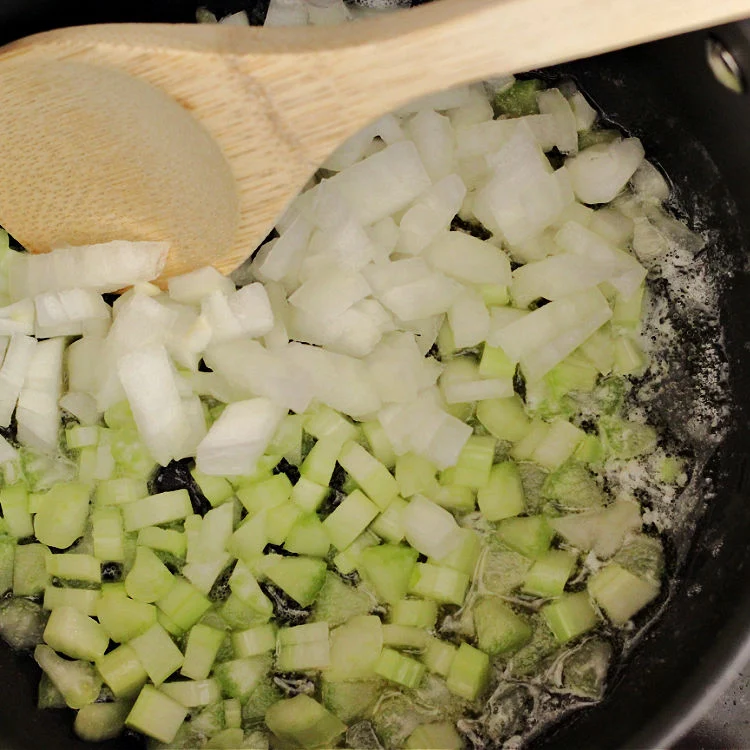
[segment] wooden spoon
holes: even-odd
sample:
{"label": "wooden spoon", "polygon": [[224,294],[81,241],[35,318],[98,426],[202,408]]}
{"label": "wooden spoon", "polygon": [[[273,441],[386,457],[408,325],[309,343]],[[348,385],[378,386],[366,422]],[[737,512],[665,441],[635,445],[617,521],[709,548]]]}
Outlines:
{"label": "wooden spoon", "polygon": [[408,11],[335,27],[268,29],[215,25],[102,25],[58,30],[33,36],[0,49],[0,224],[30,250],[41,253],[60,243],[87,244],[117,239],[167,240],[171,250],[165,277],[208,264],[229,273],[251,253],[326,156],[365,124],[411,99],[453,85],[570,60],[697,28],[750,16],[750,0],[443,0]]}

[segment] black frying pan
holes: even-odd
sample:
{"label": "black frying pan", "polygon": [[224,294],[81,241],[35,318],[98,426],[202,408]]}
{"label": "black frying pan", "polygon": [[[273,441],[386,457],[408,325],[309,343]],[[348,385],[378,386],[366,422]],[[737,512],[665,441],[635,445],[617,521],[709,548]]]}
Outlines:
{"label": "black frying pan", "polygon": [[[581,710],[533,743],[543,748],[642,748],[671,746],[708,708],[750,653],[750,507],[748,470],[750,386],[750,307],[750,282],[743,271],[750,230],[750,98],[730,93],[716,82],[705,65],[705,31],[560,67],[554,74],[572,75],[609,116],[643,140],[648,155],[660,163],[670,176],[689,219],[717,232],[721,239],[706,249],[712,266],[733,277],[725,282],[722,297],[722,325],[731,369],[732,427],[709,464],[716,497],[696,509],[701,517],[694,534],[683,531],[673,537],[669,547],[673,575],[678,576],[667,610],[611,679],[607,699],[595,708]],[[85,23],[121,21],[192,22],[197,0],[0,0],[0,44],[48,28]],[[70,712],[35,710],[38,669],[28,654],[15,654],[0,645],[0,749],[11,750],[94,748],[72,736]],[[678,423],[687,404],[680,395],[691,387],[690,375],[701,355],[700,343],[717,333],[687,324],[683,360],[673,364],[682,376],[661,402],[661,420]],[[714,30],[732,49],[750,75],[750,48],[743,23]],[[246,9],[254,23],[262,22],[268,0],[223,0],[205,3],[220,14]],[[116,750],[143,746],[131,736],[97,746]],[[540,22],[540,33],[555,33]]]}

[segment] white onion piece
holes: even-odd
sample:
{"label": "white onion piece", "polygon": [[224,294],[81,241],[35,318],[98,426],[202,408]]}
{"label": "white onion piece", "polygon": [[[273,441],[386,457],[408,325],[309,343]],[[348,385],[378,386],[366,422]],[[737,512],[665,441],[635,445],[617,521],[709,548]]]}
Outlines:
{"label": "white onion piece", "polygon": [[0,436],[0,464],[6,464],[9,462],[15,461],[18,457],[18,452],[4,437]]}
{"label": "white onion piece", "polygon": [[0,335],[8,336],[18,334],[23,334],[30,335],[34,333],[35,323],[35,311],[33,299],[24,299],[0,309]]}
{"label": "white onion piece", "polygon": [[209,367],[224,378],[231,387],[235,389],[245,398],[252,396],[262,396],[285,408],[300,413],[307,409],[315,389],[308,379],[305,371],[289,362],[285,357],[286,348],[271,352],[265,349],[259,342],[247,339],[239,339],[210,345],[205,352],[204,359]]}
{"label": "white onion piece", "polygon": [[130,406],[139,432],[154,460],[164,466],[172,459],[181,457],[182,449],[190,433],[190,426],[178,388],[176,373],[165,348],[161,346],[152,346],[130,352],[120,357],[117,363],[117,373]]}
{"label": "white onion piece", "polygon": [[199,470],[210,475],[240,475],[252,473],[258,458],[264,453],[286,411],[266,398],[257,398],[249,400],[236,402],[228,405],[197,447],[196,454],[196,462]]}
{"label": "white onion piece", "polygon": [[378,345],[366,359],[367,367],[381,400],[385,403],[392,402],[407,403],[416,399],[419,393],[435,383],[441,371],[441,365],[434,359],[424,357],[412,334],[400,332],[395,332],[385,336]]}
{"label": "white onion piece", "polygon": [[577,91],[570,97],[569,102],[575,118],[577,131],[584,131],[590,129],[594,124],[597,118],[597,112],[589,103],[581,92]]}
{"label": "white onion piece", "polygon": [[554,118],[555,126],[555,144],[560,152],[564,154],[575,154],[578,150],[578,140],[576,119],[569,103],[558,89],[554,88],[537,92],[537,101],[541,115],[548,114]]}
{"label": "white onion piece", "polygon": [[9,257],[9,287],[12,298],[16,300],[45,292],[79,288],[91,289],[101,293],[113,292],[128,286],[157,278],[163,269],[167,256],[168,244],[160,242],[142,242],[114,241],[101,244],[57,249],[52,253],[41,254],[15,253]]}
{"label": "white onion piece", "polygon": [[486,340],[486,343],[492,346],[501,346],[499,333],[507,326],[529,315],[529,311],[508,307],[495,306],[490,309],[490,325]]}
{"label": "white onion piece", "polygon": [[172,329],[172,333],[166,341],[167,350],[178,365],[194,371],[198,369],[202,353],[208,345],[212,336],[212,329],[205,317],[190,309],[179,310],[178,316]]}
{"label": "white onion piece", "polygon": [[54,338],[38,342],[33,352],[23,387],[19,395],[16,411],[17,431],[19,442],[37,452],[43,454],[52,455],[58,451],[58,436],[60,425],[60,411],[58,403],[61,394],[63,374],[63,354],[66,342],[64,338]]}
{"label": "white onion piece", "polygon": [[399,226],[398,251],[416,256],[438,235],[449,228],[451,222],[460,209],[466,195],[467,189],[461,178],[455,174],[451,174],[439,181],[426,191],[406,212],[402,218]]}
{"label": "white onion piece", "polygon": [[99,422],[100,413],[97,408],[95,399],[90,394],[72,391],[70,391],[60,398],[59,403],[60,407],[74,416],[81,424],[88,425],[95,425]]}
{"label": "white onion piece", "polygon": [[440,376],[440,388],[447,404],[467,403],[494,398],[505,398],[513,395],[513,383],[512,378],[503,379],[483,378],[479,375],[477,364],[469,357],[460,357],[450,361]]}
{"label": "white onion piece", "polygon": [[194,394],[191,388],[189,395],[182,397],[182,403],[183,409],[188,425],[188,431],[176,457],[181,458],[195,456],[198,446],[205,437],[207,433],[207,425],[203,405],[198,395]]}
{"label": "white onion piece", "polygon": [[439,114],[431,109],[421,109],[409,122],[407,128],[412,140],[416,146],[427,173],[434,183],[454,172],[457,164],[455,135],[449,118]]}
{"label": "white onion piece", "polygon": [[603,314],[611,318],[611,311],[605,297],[595,288],[548,303],[503,328],[496,334],[495,338],[504,351],[512,360],[517,361],[537,350],[551,344],[556,339],[565,335],[566,331],[575,329],[586,322],[589,318],[597,318]]}
{"label": "white onion piece", "polygon": [[69,345],[66,352],[67,379],[69,390],[91,394],[95,393],[98,385],[97,368],[102,359],[104,342],[103,338],[86,336]]}
{"label": "white onion piece", "polygon": [[475,346],[485,341],[489,331],[490,323],[490,316],[481,295],[476,291],[466,287],[461,293],[457,295],[447,313],[448,319],[453,335],[455,346],[460,349]]}
{"label": "white onion piece", "polygon": [[460,231],[452,231],[440,234],[425,252],[425,257],[432,266],[446,274],[462,282],[473,284],[493,284],[506,286],[511,283],[511,272],[510,261],[504,252],[492,244]]}
{"label": "white onion piece", "polygon": [[628,138],[607,144],[598,144],[585,149],[575,156],[566,160],[566,166],[570,172],[573,188],[578,199],[583,203],[592,204],[608,203],[623,189],[638,167],[644,156],[644,150],[638,138]]}
{"label": "white onion piece", "polygon": [[386,261],[395,248],[399,240],[399,227],[395,222],[392,217],[386,217],[366,229],[367,234],[374,246],[373,251],[373,260],[382,262]]}
{"label": "white onion piece", "polygon": [[615,248],[610,245],[597,234],[574,222],[567,222],[558,232],[555,236],[555,242],[563,250],[580,256],[592,263],[610,266],[614,269],[608,280],[623,296],[631,296],[644,281],[647,271],[634,256],[627,252]]}
{"label": "white onion piece", "polygon": [[311,223],[304,217],[298,216],[279,237],[263,246],[258,253],[251,266],[253,272],[261,281],[278,281],[293,276],[301,263],[313,228]]}
{"label": "white onion piece", "polygon": [[266,334],[271,331],[274,325],[274,317],[268,295],[263,285],[257,282],[245,286],[229,295],[229,306],[240,326],[241,331],[246,335],[255,338]]}
{"label": "white onion piece", "polygon": [[307,25],[309,20],[308,9],[308,4],[303,0],[270,0],[267,13],[264,22],[264,26],[302,26]]}
{"label": "white onion piece", "polygon": [[451,553],[461,543],[462,537],[459,526],[451,513],[422,495],[414,495],[402,513],[402,521],[407,542],[419,552],[431,558],[439,560]]}
{"label": "white onion piece", "polygon": [[511,294],[515,304],[521,307],[525,307],[538,298],[553,300],[593,287],[617,274],[619,269],[615,263],[596,263],[587,258],[569,253],[563,253],[540,261],[529,263],[518,268],[513,273],[513,282],[511,286]]}
{"label": "white onion piece", "polygon": [[431,181],[422,163],[415,145],[410,141],[401,141],[390,146],[332,177],[329,181],[344,198],[359,222],[363,225],[371,224],[405,208],[431,185]]}
{"label": "white onion piece", "polygon": [[318,347],[297,343],[290,343],[286,350],[280,353],[286,363],[294,366],[303,374],[306,385],[311,386],[315,397],[324,404],[354,418],[362,417],[377,411],[381,405],[372,377],[363,361],[349,356],[327,351]]}
{"label": "white onion piece", "polygon": [[449,112],[451,123],[455,131],[483,122],[492,120],[494,117],[492,106],[482,86],[470,87],[470,97],[468,102],[458,109],[454,109]]}
{"label": "white onion piece", "polygon": [[34,299],[36,318],[35,328],[37,337],[46,338],[52,335],[81,335],[87,323],[97,320],[110,321],[111,309],[97,292],[84,289],[71,289],[57,292],[48,292],[37,295]]}
{"label": "white onion piece", "polygon": [[357,302],[368,296],[371,292],[370,287],[362,274],[333,268],[326,268],[321,272],[314,274],[289,297],[289,303],[311,315],[323,318],[332,318],[344,312]]}
{"label": "white onion piece", "polygon": [[235,26],[249,26],[249,20],[246,12],[244,10],[225,16],[219,20],[219,24]]}
{"label": "white onion piece", "polygon": [[175,301],[198,306],[203,298],[214,291],[221,291],[228,295],[234,292],[234,283],[210,265],[182,275],[171,277],[168,281],[169,296]]}
{"label": "white onion piece", "polygon": [[23,335],[13,335],[11,339],[0,372],[0,426],[6,427],[10,425],[11,419],[21,390],[33,358],[37,343],[36,339]]}

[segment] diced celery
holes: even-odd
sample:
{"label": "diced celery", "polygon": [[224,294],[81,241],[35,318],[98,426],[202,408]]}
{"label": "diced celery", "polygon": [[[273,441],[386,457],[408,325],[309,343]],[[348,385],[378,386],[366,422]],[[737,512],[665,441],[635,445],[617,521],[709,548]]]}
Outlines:
{"label": "diced celery", "polygon": [[550,429],[550,425],[546,422],[540,419],[534,419],[531,423],[528,431],[519,441],[515,442],[510,451],[510,456],[517,461],[527,461],[532,459],[535,449],[542,443]]}
{"label": "diced celery", "polygon": [[650,453],[655,449],[657,442],[657,435],[655,429],[649,425],[633,421],[626,420],[615,417],[606,417],[599,420],[599,429],[602,440],[607,450],[613,457],[621,459],[629,459]]}
{"label": "diced celery", "polygon": [[313,603],[325,580],[326,565],[325,561],[315,558],[301,557],[282,557],[269,566],[266,572],[267,577],[301,606],[306,607]]}
{"label": "diced celery", "polygon": [[279,701],[270,707],[265,714],[266,725],[280,740],[297,744],[308,750],[320,747],[335,747],[337,740],[346,729],[346,725],[308,695],[301,694],[292,698]]}
{"label": "diced celery", "polygon": [[403,498],[397,497],[384,511],[380,513],[370,525],[370,529],[380,537],[389,542],[396,543],[403,541],[405,533],[403,514],[408,504]]}
{"label": "diced celery", "polygon": [[53,649],[46,645],[38,645],[34,652],[34,659],[64,698],[70,708],[79,709],[95,701],[100,693],[102,681],[93,666],[87,662],[67,660],[57,655]]}
{"label": "diced celery", "polygon": [[519,515],[526,510],[523,487],[520,474],[517,465],[511,461],[506,461],[493,466],[490,473],[489,481],[477,493],[477,502],[482,513],[486,519],[492,522]]}
{"label": "diced celery", "polygon": [[302,515],[297,519],[286,537],[284,548],[293,553],[315,557],[326,557],[330,547],[330,540],[325,528],[315,513],[308,513]]}
{"label": "diced celery", "polygon": [[125,720],[131,708],[129,703],[122,701],[117,701],[110,703],[96,703],[85,706],[77,712],[73,727],[75,734],[86,742],[100,742],[113,739],[122,732]]}
{"label": "diced celery", "polygon": [[461,750],[464,745],[461,737],[450,722],[436,722],[429,724],[422,724],[414,730],[407,740],[405,747],[409,750],[424,750],[428,748],[432,750]]}
{"label": "diced celery", "polygon": [[333,681],[344,681],[370,679],[374,676],[375,665],[381,653],[383,645],[383,627],[377,616],[362,615],[353,617],[343,625],[331,631],[330,666],[325,670],[326,679]]}
{"label": "diced celery", "polygon": [[333,409],[323,404],[317,404],[306,413],[304,419],[304,430],[317,439],[330,438],[339,440],[341,444],[349,440],[355,439],[357,435],[357,430],[354,424],[341,414]]}
{"label": "diced celery", "polygon": [[216,507],[226,502],[234,496],[234,490],[231,484],[226,478],[207,475],[201,472],[197,468],[193,468],[190,473],[203,494],[212,506]]}
{"label": "diced celery", "polygon": [[137,547],[135,563],[125,579],[125,586],[127,594],[133,599],[148,603],[152,603],[167,595],[175,582],[175,578],[154,552],[149,547]]}
{"label": "diced celery", "polygon": [[247,608],[252,610],[266,622],[273,614],[273,606],[271,602],[261,589],[255,577],[249,568],[240,560],[236,565],[229,579],[229,585],[233,595],[237,596]]}
{"label": "diced celery", "polygon": [[162,493],[124,504],[122,508],[126,531],[135,531],[145,527],[161,525],[184,519],[193,512],[189,494],[186,489],[181,489]]}
{"label": "diced celery", "polygon": [[512,118],[536,114],[539,112],[536,93],[545,88],[544,82],[538,79],[525,79],[523,80],[516,80],[508,87],[496,93],[492,102],[495,112],[506,115]]}
{"label": "diced celery", "polygon": [[595,627],[598,621],[597,613],[591,604],[588,593],[584,591],[571,594],[565,594],[554,601],[541,608],[541,614],[559,642],[564,643]]}
{"label": "diced celery", "polygon": [[185,559],[187,546],[185,534],[173,529],[163,529],[155,526],[153,527],[146,527],[139,530],[137,538],[137,545],[148,547],[158,552],[164,552],[178,559]]}
{"label": "diced celery", "polygon": [[124,530],[124,525],[120,509],[116,507],[95,508],[92,514],[92,535],[94,556],[103,562],[125,562],[126,556]]}
{"label": "diced celery", "polygon": [[277,507],[288,501],[292,493],[292,485],[286,474],[280,473],[266,480],[244,486],[237,490],[237,497],[251,516],[261,511]]}
{"label": "diced celery", "polygon": [[532,461],[547,469],[553,471],[560,467],[567,459],[571,457],[578,445],[585,436],[584,432],[565,420],[557,420],[550,425],[549,429],[541,441],[535,448],[531,456]]}
{"label": "diced celery", "polygon": [[366,614],[372,609],[374,602],[372,597],[367,593],[345,582],[337,574],[327,570],[325,577],[325,581],[314,604],[312,616],[313,621],[326,621],[333,628],[347,621],[353,617]]}
{"label": "diced celery", "polygon": [[453,660],[446,679],[446,684],[451,692],[470,701],[476,700],[487,686],[489,679],[490,665],[488,655],[466,643],[461,643]]}
{"label": "diced celery", "polygon": [[367,527],[378,514],[379,508],[361,491],[355,490],[323,521],[323,525],[333,546],[340,550],[346,549]]}
{"label": "diced celery", "polygon": [[270,656],[266,655],[249,657],[223,662],[214,666],[214,676],[218,681],[224,694],[231,698],[247,699],[261,680],[265,677],[271,666]]}
{"label": "diced celery", "polygon": [[95,505],[99,506],[120,505],[142,499],[148,496],[147,482],[141,479],[129,477],[121,477],[102,481],[97,484],[95,492]]}
{"label": "diced celery", "polygon": [[16,541],[7,537],[0,536],[0,596],[4,596],[13,587],[14,575],[14,565],[16,545]]}
{"label": "diced celery", "polygon": [[451,644],[431,637],[428,641],[421,657],[426,666],[429,671],[439,675],[445,677],[449,674],[451,666],[457,652],[457,648]]}
{"label": "diced celery", "polygon": [[385,646],[401,649],[423,650],[426,646],[428,641],[428,633],[422,628],[407,625],[387,624],[382,627],[384,647]]}
{"label": "diced celery", "polygon": [[97,660],[96,665],[99,673],[117,698],[128,698],[136,695],[148,680],[148,675],[136,653],[129,645],[125,644],[109,652]]}
{"label": "diced celery", "polygon": [[495,453],[496,441],[494,437],[474,436],[469,437],[460,454],[455,469],[454,484],[475,489],[483,487],[488,483]]}
{"label": "diced celery", "polygon": [[475,491],[470,488],[451,484],[446,484],[447,480],[442,478],[448,471],[443,471],[441,478],[441,483],[436,493],[430,499],[445,509],[462,513],[470,513],[475,509],[476,503]]}
{"label": "diced celery", "polygon": [[358,567],[360,573],[373,587],[379,599],[388,603],[394,603],[403,598],[407,592],[418,554],[416,550],[405,545],[384,544],[365,549],[361,554]]}
{"label": "diced celery", "polygon": [[603,491],[596,482],[593,475],[586,468],[575,462],[570,462],[563,465],[554,472],[547,476],[542,487],[542,494],[546,497],[565,509],[584,509],[596,507],[603,505],[605,496]]}
{"label": "diced celery", "polygon": [[422,494],[430,496],[436,492],[438,485],[436,477],[437,469],[428,459],[413,453],[409,452],[397,457],[395,464],[395,477],[398,484],[400,493],[405,499],[417,494]]}
{"label": "diced celery", "polygon": [[132,600],[125,593],[123,585],[122,590],[103,589],[102,594],[96,605],[96,616],[113,641],[121,643],[129,641],[133,638],[145,632],[156,623],[156,608],[152,605]]}
{"label": "diced celery", "polygon": [[305,512],[312,513],[316,512],[330,492],[330,488],[316,483],[304,476],[301,476],[292,489],[291,500]]}
{"label": "diced celery", "polygon": [[143,667],[154,684],[158,686],[183,665],[183,655],[177,647],[168,633],[161,625],[156,623],[144,633],[131,640],[128,645],[134,650]]}
{"label": "diced celery", "polygon": [[548,549],[555,533],[544,515],[507,518],[498,523],[496,537],[512,549],[528,557],[537,558],[544,554]]}
{"label": "diced celery", "polygon": [[67,553],[65,554],[51,554],[46,557],[47,572],[50,576],[64,581],[97,584],[101,583],[101,565],[98,559],[90,555]]}
{"label": "diced celery", "polygon": [[29,501],[27,488],[23,485],[17,484],[11,486],[7,486],[0,490],[0,507],[7,526],[8,533],[12,536],[19,539],[33,536],[34,530],[31,514],[29,510]]}
{"label": "diced celery", "polygon": [[497,596],[482,597],[474,606],[473,611],[478,644],[481,650],[492,656],[517,650],[531,638],[531,629],[526,620],[517,614]]}
{"label": "diced celery", "polygon": [[50,552],[46,545],[33,543],[16,546],[13,571],[13,596],[35,596],[42,593],[49,582],[49,577],[46,570],[46,559]]}
{"label": "diced celery", "polygon": [[313,669],[326,669],[331,663],[328,623],[318,622],[300,626],[279,629],[277,638],[276,671],[287,672],[303,671]]}
{"label": "diced celery", "polygon": [[390,611],[389,619],[392,624],[430,629],[434,628],[437,620],[437,603],[429,600],[413,599],[401,599],[393,604]]}
{"label": "diced celery", "polygon": [[494,347],[484,343],[481,359],[479,365],[479,374],[484,378],[513,379],[516,369],[516,363],[511,360],[500,347]]}
{"label": "diced celery", "polygon": [[265,526],[266,533],[269,543],[276,545],[282,545],[285,541],[289,533],[296,522],[302,516],[303,512],[297,505],[290,501],[288,501],[267,512]]}
{"label": "diced celery", "polygon": [[462,572],[454,569],[429,563],[416,563],[409,582],[408,592],[412,594],[434,600],[438,602],[460,605],[463,603],[469,582],[469,576]]}
{"label": "diced celery", "polygon": [[168,743],[172,742],[189,711],[176,701],[150,685],[145,685],[141,691],[125,722],[129,727],[161,742]]}
{"label": "diced celery", "polygon": [[85,615],[91,617],[96,616],[97,608],[97,603],[101,594],[99,590],[93,589],[71,588],[64,588],[49,586],[45,589],[43,604],[44,609],[53,610],[62,607],[71,607]]}
{"label": "diced celery", "polygon": [[262,554],[268,542],[266,523],[267,511],[262,511],[254,515],[246,517],[240,526],[233,534],[227,544],[227,550],[233,555],[244,561],[250,560]]}
{"label": "diced celery", "polygon": [[379,421],[368,421],[361,424],[363,432],[373,456],[388,468],[391,469],[396,465],[396,456],[392,446],[382,426]]}
{"label": "diced celery", "polygon": [[226,699],[223,703],[225,718],[225,723],[228,728],[240,728],[242,724],[242,705],[238,698]]}
{"label": "diced celery", "polygon": [[637,375],[642,373],[647,364],[647,359],[642,349],[636,340],[628,336],[619,336],[614,339],[614,372],[624,375],[628,375],[632,374]]}
{"label": "diced celery", "polygon": [[184,631],[192,627],[211,606],[210,600],[185,579],[177,577],[168,592],[156,602],[156,607]]}
{"label": "diced celery", "polygon": [[349,442],[344,445],[338,457],[339,463],[356,482],[371,500],[383,511],[399,495],[399,489],[396,480],[386,467],[370,454],[360,445],[354,442]]}
{"label": "diced celery", "polygon": [[589,579],[588,590],[597,603],[604,611],[613,624],[620,626],[625,624],[629,620],[658,595],[660,588],[658,584],[635,575],[616,563],[610,563]]}
{"label": "diced celery", "polygon": [[537,559],[527,574],[523,587],[523,592],[544,597],[553,597],[560,596],[563,592],[568,579],[575,568],[577,557],[573,553],[561,550],[550,550]]}
{"label": "diced celery", "polygon": [[217,682],[213,679],[199,680],[179,681],[164,683],[161,687],[161,691],[182,705],[188,708],[213,704],[221,699],[221,691]]}
{"label": "diced celery", "polygon": [[212,668],[217,655],[226,638],[226,632],[221,630],[199,623],[192,627],[187,637],[184,659],[181,670],[181,674],[193,680],[199,680],[207,678]]}
{"label": "diced celery", "polygon": [[618,293],[615,299],[612,317],[610,322],[613,328],[628,331],[637,331],[642,322],[642,311],[645,285],[641,284],[635,292],[629,296],[625,297]]}
{"label": "diced celery", "polygon": [[368,530],[361,535],[345,550],[334,557],[333,562],[337,570],[343,575],[347,575],[354,571],[359,565],[362,552],[368,548],[379,544],[380,540],[376,535]]}
{"label": "diced celery", "polygon": [[273,650],[276,646],[276,627],[270,623],[258,626],[249,629],[232,633],[231,640],[235,655],[239,657],[255,656]]}
{"label": "diced celery", "polygon": [[479,536],[474,530],[461,528],[458,532],[461,542],[451,553],[437,561],[430,559],[429,562],[459,571],[473,578],[475,569],[481,553],[481,541]]}
{"label": "diced celery", "polygon": [[34,519],[34,532],[39,541],[48,546],[63,549],[70,547],[84,533],[89,511],[90,487],[76,482],[65,482],[55,486],[46,493],[43,502]]}
{"label": "diced celery", "polygon": [[300,467],[300,474],[310,481],[322,486],[329,486],[343,442],[335,437],[327,437],[317,441],[303,461]]}
{"label": "diced celery", "polygon": [[519,396],[515,395],[508,398],[484,400],[478,403],[476,414],[478,420],[495,438],[515,443],[521,440],[529,433],[532,423],[525,411],[523,403]]}
{"label": "diced celery", "polygon": [[349,682],[323,681],[321,691],[321,698],[325,707],[343,721],[348,723],[365,716],[369,710],[374,706],[382,691],[382,681],[377,679]]}
{"label": "diced celery", "polygon": [[604,449],[600,439],[595,435],[587,434],[579,444],[574,453],[574,458],[579,461],[586,464],[600,464],[604,458]]}
{"label": "diced celery", "polygon": [[390,648],[383,649],[375,665],[375,672],[386,679],[408,688],[415,688],[419,686],[425,674],[425,666],[419,662]]}

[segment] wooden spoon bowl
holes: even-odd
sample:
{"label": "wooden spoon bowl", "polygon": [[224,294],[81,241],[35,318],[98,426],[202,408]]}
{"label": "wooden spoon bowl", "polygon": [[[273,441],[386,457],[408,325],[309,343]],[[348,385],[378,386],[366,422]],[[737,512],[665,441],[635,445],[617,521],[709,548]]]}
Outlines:
{"label": "wooden spoon bowl", "polygon": [[210,263],[228,274],[252,252],[327,155],[368,122],[414,98],[458,84],[570,60],[712,24],[750,16],[750,0],[509,0],[443,0],[408,11],[334,27],[267,29],[217,25],[105,25],[56,30],[25,39],[0,49],[0,224],[32,252],[45,252],[61,244],[90,244],[116,239],[167,240],[172,248],[163,279]]}

